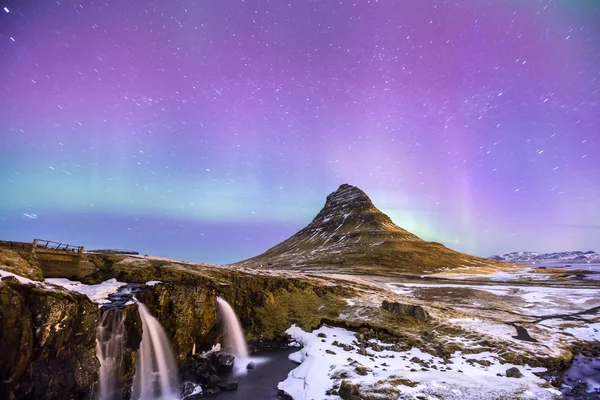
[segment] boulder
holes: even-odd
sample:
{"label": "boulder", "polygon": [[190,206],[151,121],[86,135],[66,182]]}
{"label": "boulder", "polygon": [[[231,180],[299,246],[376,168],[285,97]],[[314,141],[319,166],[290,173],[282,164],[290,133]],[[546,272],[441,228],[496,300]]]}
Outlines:
{"label": "boulder", "polygon": [[225,381],[219,382],[217,386],[222,390],[225,391],[236,391],[238,388],[238,381],[232,380],[230,381]]}
{"label": "boulder", "polygon": [[408,316],[413,317],[420,321],[427,321],[429,317],[428,313],[425,310],[422,306],[405,304],[394,302],[390,302],[383,300],[382,308],[395,314],[401,316]]}
{"label": "boulder", "polygon": [[341,399],[348,400],[361,400],[361,395],[360,388],[357,384],[353,384],[346,380],[342,380],[342,381],[338,390],[338,394]]}
{"label": "boulder", "polygon": [[515,367],[513,367],[506,370],[506,376],[512,378],[520,378],[523,376],[519,369]]}
{"label": "boulder", "polygon": [[235,356],[221,352],[211,354],[211,361],[216,367],[218,371],[223,372],[229,372],[233,370],[235,360]]}

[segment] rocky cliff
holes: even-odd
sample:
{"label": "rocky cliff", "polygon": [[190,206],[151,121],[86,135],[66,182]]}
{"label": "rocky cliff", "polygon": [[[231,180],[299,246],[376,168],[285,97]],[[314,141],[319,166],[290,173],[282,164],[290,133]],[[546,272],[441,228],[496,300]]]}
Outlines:
{"label": "rocky cliff", "polygon": [[93,385],[96,381],[99,364],[95,351],[96,326],[98,325],[99,313],[98,306],[83,295],[39,284],[22,284],[13,277],[4,277],[0,283],[0,366],[0,399],[83,399],[89,397]]}
{"label": "rocky cliff", "polygon": [[495,262],[454,251],[438,243],[425,241],[394,224],[390,218],[375,207],[370,198],[361,190],[354,186],[344,184],[328,196],[324,206],[311,223],[291,237],[268,250],[262,254],[233,265],[279,269],[296,269],[306,271],[327,271],[349,273],[384,274],[388,275],[401,274],[417,274],[430,273],[462,266],[479,266]]}
{"label": "rocky cliff", "polygon": [[246,272],[233,268],[218,267],[213,265],[189,264],[163,260],[143,259],[118,255],[103,255],[94,260],[101,267],[95,275],[89,277],[89,282],[97,282],[110,276],[122,281],[143,284],[152,280],[159,280],[160,284],[145,287],[137,296],[160,322],[173,342],[175,353],[180,360],[190,353],[195,344],[198,349],[205,349],[215,344],[222,332],[216,309],[216,295],[222,296],[232,305],[246,330],[247,338],[257,347],[270,347],[287,341],[285,330],[294,323],[307,329],[318,326],[323,319],[336,318],[346,303],[343,298],[352,295],[356,290],[334,279],[320,279],[291,274],[280,274],[272,276]]}

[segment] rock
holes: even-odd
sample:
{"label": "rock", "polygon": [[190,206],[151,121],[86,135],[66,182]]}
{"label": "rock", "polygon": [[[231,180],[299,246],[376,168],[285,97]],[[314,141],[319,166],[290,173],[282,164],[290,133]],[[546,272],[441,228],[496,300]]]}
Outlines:
{"label": "rock", "polygon": [[569,395],[574,396],[586,396],[588,391],[588,385],[585,381],[581,380],[577,380],[572,386],[570,390]]}
{"label": "rock", "polygon": [[1,281],[6,282],[19,283],[19,281],[16,277],[12,276],[5,276],[1,278]]}
{"label": "rock", "polygon": [[513,367],[506,370],[506,376],[512,378],[520,378],[523,376],[518,368],[514,367]]}
{"label": "rock", "polygon": [[[209,342],[208,334],[216,323],[216,299],[207,286],[201,285],[181,285],[170,283],[165,283],[151,287],[147,287],[145,291],[136,295],[140,301],[146,305],[154,317],[158,319],[172,343],[173,350],[176,358],[182,360],[190,354],[195,343],[201,343],[203,338]],[[166,280],[159,275],[151,275],[151,280]]]}
{"label": "rock", "polygon": [[325,333],[318,333],[317,337],[321,338],[325,338],[327,337]]}
{"label": "rock", "polygon": [[371,347],[373,350],[377,352],[381,352],[382,350],[380,346],[376,343],[373,343]]}
{"label": "rock", "polygon": [[232,380],[230,381],[219,382],[217,386],[222,390],[225,391],[236,391],[238,388],[238,381]]}
{"label": "rock", "polygon": [[389,302],[384,300],[382,304],[382,308],[395,314],[401,316],[410,316],[415,318],[420,321],[427,321],[429,317],[428,313],[425,310],[422,306],[405,304],[394,302]]}
{"label": "rock", "polygon": [[[43,274],[39,263],[31,251],[31,249],[23,251],[0,248],[0,264],[3,270],[36,281],[43,281]],[[3,280],[8,278],[12,282],[12,278],[5,277]],[[2,247],[2,243],[0,243],[0,247]]]}
{"label": "rock", "polygon": [[99,307],[84,295],[60,289],[50,290],[38,286],[21,284],[12,280],[0,281],[0,383],[0,398],[72,399],[85,397],[98,378],[97,372],[100,365],[95,353],[96,331],[99,319]]}
{"label": "rock", "polygon": [[362,366],[358,366],[355,368],[355,372],[359,375],[364,376],[369,375],[367,374],[371,371],[366,367]]}
{"label": "rock", "polygon": [[218,370],[224,372],[229,372],[233,370],[235,359],[236,358],[232,355],[220,352],[211,354],[211,360]]}
{"label": "rock", "polygon": [[338,394],[341,399],[348,400],[361,400],[361,394],[359,385],[353,384],[346,380],[342,380],[342,381],[338,390]]}
{"label": "rock", "polygon": [[422,363],[422,360],[419,358],[415,356],[416,357],[411,358],[410,361],[414,363]]}
{"label": "rock", "polygon": [[328,349],[326,349],[326,353],[328,354],[335,355],[337,354],[333,351]]}
{"label": "rock", "polygon": [[181,377],[184,381],[190,381],[202,384],[208,384],[209,376],[218,372],[216,367],[214,366],[211,358],[203,357],[197,354],[195,355],[191,355],[182,361],[179,368]]}
{"label": "rock", "polygon": [[361,347],[359,350],[359,354],[362,354],[360,355],[366,356],[367,354],[365,347]]}
{"label": "rock", "polygon": [[251,370],[255,369],[256,363],[252,361],[253,362],[249,362],[246,367],[247,370]]}
{"label": "rock", "polygon": [[210,396],[218,394],[222,390],[217,386],[213,386],[215,387],[209,387],[205,388],[203,392],[205,396]]}
{"label": "rock", "polygon": [[181,390],[182,398],[184,400],[194,400],[201,399],[203,395],[203,391],[201,386],[193,382],[187,381],[183,383]]}
{"label": "rock", "polygon": [[209,376],[207,384],[209,386],[217,386],[220,382],[220,378],[218,375],[214,374],[213,374]]}

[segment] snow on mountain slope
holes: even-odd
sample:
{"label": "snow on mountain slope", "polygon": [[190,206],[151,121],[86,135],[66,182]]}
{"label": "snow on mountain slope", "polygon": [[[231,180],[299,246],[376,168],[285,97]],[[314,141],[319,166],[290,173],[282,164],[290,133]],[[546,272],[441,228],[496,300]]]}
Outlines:
{"label": "snow on mountain slope", "polygon": [[570,261],[577,262],[600,262],[600,254],[593,251],[574,251],[570,252],[541,253],[535,252],[513,252],[504,254],[500,256],[496,255],[489,257],[493,260],[512,262],[541,262],[546,261],[559,262],[563,261],[566,262]]}

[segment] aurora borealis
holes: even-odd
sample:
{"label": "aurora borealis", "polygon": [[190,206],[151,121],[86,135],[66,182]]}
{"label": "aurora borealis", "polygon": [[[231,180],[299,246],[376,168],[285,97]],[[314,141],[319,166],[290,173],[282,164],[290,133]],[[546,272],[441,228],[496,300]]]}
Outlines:
{"label": "aurora borealis", "polygon": [[425,1],[207,1],[33,1],[4,0],[0,17],[0,239],[29,241],[36,237],[99,248],[128,248],[151,254],[197,261],[230,262],[256,255],[308,224],[324,203],[326,196],[344,182],[361,187],[398,225],[428,240],[439,241],[454,249],[484,256],[511,251],[600,250],[600,3],[596,1],[547,0]]}

